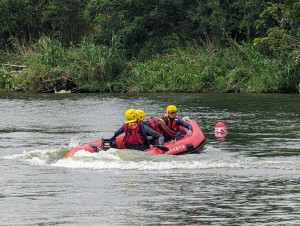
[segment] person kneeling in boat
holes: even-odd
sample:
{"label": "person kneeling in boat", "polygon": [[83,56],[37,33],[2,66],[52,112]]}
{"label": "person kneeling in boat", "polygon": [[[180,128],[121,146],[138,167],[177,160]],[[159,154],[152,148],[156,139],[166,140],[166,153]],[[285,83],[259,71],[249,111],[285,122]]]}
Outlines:
{"label": "person kneeling in boat", "polygon": [[163,146],[164,142],[164,137],[160,132],[155,129],[155,127],[153,128],[149,122],[150,119],[145,121],[143,121],[145,114],[143,110],[135,110],[135,117],[140,120],[144,122],[146,133],[148,135],[153,137],[155,142],[160,146]]}
{"label": "person kneeling in boat", "polygon": [[[168,128],[163,120],[159,118],[151,117],[149,119],[144,121],[146,128],[149,127],[149,131],[150,129],[155,131],[155,136],[151,134],[149,134],[158,140],[158,144],[161,145],[164,143],[165,137],[175,137],[173,138],[180,136],[180,134],[173,131]],[[147,128],[146,131],[148,134]]]}
{"label": "person kneeling in boat", "polygon": [[[185,135],[191,136],[193,132],[193,130],[192,126],[184,121],[178,117],[177,111],[177,107],[173,105],[169,105],[166,109],[166,114],[165,112],[162,116],[162,118],[169,129],[175,132],[181,134],[174,138],[177,140],[181,139]],[[186,130],[180,130],[180,127],[178,126],[182,126],[188,129]],[[172,137],[168,136],[166,138],[168,141],[173,139]]]}
{"label": "person kneeling in boat", "polygon": [[129,110],[125,112],[125,116],[128,121],[126,121],[114,135],[112,139],[114,141],[116,137],[125,132],[125,137],[124,135],[123,141],[126,146],[127,149],[141,150],[145,150],[149,148],[149,146],[152,147],[149,142],[148,138],[147,138],[145,126],[142,120],[136,119],[135,110],[133,109],[129,109]]}

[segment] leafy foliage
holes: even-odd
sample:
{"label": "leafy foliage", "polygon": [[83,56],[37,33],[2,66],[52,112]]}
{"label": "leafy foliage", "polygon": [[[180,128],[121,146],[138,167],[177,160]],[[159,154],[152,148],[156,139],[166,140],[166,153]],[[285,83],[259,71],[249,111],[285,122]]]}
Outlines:
{"label": "leafy foliage", "polygon": [[101,46],[96,46],[87,40],[82,41],[78,47],[72,46],[67,48],[63,47],[59,41],[46,38],[41,38],[35,45],[28,47],[23,46],[24,50],[18,51],[26,53],[19,58],[25,65],[29,65],[31,66],[23,70],[16,81],[19,88],[27,92],[52,92],[55,90],[61,90],[61,89],[77,91],[111,91],[111,83],[123,69],[125,62],[122,55],[122,51],[117,48],[119,48],[117,40],[113,42],[114,45],[110,47]]}
{"label": "leafy foliage", "polygon": [[[0,41],[1,47],[0,62],[10,61],[28,66],[14,81],[2,78],[1,89],[10,90],[13,85],[31,92],[50,92],[56,89],[71,89],[81,91],[162,91],[211,92],[295,92],[300,81],[299,62],[300,48],[300,3],[296,0],[276,0],[266,1],[244,0],[228,1],[208,0],[204,1],[180,0],[68,0],[64,1],[54,0],[31,1],[25,0],[0,0]],[[5,69],[4,75],[12,69]]]}
{"label": "leafy foliage", "polygon": [[81,37],[85,34],[88,29],[86,29],[87,26],[85,18],[83,17],[85,6],[89,0],[67,0],[63,1],[57,0],[34,0],[30,1],[26,0],[0,0],[0,25],[1,23],[0,32],[0,44],[5,45],[9,44],[9,40],[11,37],[15,38],[19,41],[25,40],[27,42],[38,40],[43,35],[58,38],[64,45],[68,45],[70,42],[79,41]]}

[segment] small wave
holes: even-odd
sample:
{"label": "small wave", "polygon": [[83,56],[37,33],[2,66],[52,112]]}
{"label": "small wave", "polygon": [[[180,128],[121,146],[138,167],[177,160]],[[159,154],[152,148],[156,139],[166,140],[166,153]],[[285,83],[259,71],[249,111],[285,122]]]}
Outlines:
{"label": "small wave", "polygon": [[41,150],[25,151],[21,154],[16,154],[3,157],[3,159],[23,161],[33,165],[50,165],[58,160],[62,158],[68,153],[69,149],[67,148],[63,148],[59,149]]}
{"label": "small wave", "polygon": [[265,169],[298,170],[300,169],[300,163],[287,159],[276,159],[238,156],[232,156],[230,153],[222,152],[220,150],[209,147],[203,153],[179,156],[165,155],[155,155],[133,150],[123,150],[111,149],[97,153],[91,153],[83,150],[76,153],[73,157],[66,159],[64,157],[70,149],[64,148],[56,150],[35,150],[3,157],[6,159],[23,161],[33,165],[46,165],[55,167],[76,168],[101,169],[117,169],[140,170],[166,170],[181,169],[188,170],[211,169],[234,169]]}

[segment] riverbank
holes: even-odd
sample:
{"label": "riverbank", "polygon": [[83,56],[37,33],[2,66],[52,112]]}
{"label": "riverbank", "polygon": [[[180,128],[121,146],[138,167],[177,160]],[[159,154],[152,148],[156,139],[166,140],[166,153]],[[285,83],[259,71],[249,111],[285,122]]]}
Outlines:
{"label": "riverbank", "polygon": [[53,92],[61,90],[70,90],[74,92],[298,92],[298,85],[300,81],[300,68],[297,56],[292,56],[288,58],[276,57],[270,58],[262,54],[254,47],[249,44],[240,44],[234,43],[228,47],[221,48],[213,44],[196,45],[183,49],[171,49],[165,52],[145,61],[140,61],[134,58],[129,61],[123,56],[122,51],[117,45],[109,48],[104,46],[97,46],[86,40],[75,46],[63,47],[60,42],[46,38],[42,38],[37,42],[28,46],[19,45],[15,52],[6,52],[1,58],[2,68],[0,68],[0,91],[46,92]]}

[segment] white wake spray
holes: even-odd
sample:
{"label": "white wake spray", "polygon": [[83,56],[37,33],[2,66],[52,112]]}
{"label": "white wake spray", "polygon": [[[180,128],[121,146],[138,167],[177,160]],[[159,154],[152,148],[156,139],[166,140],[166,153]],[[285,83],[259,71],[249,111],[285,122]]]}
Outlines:
{"label": "white wake spray", "polygon": [[155,155],[133,150],[124,150],[110,149],[107,151],[103,151],[96,153],[87,152],[83,150],[76,153],[73,157],[66,159],[64,157],[69,149],[63,148],[56,150],[35,150],[3,157],[6,159],[22,161],[34,165],[44,165],[56,167],[75,168],[98,169],[147,170],[197,170],[212,169],[224,171],[225,170],[237,170],[237,171],[249,169],[255,170],[268,169],[300,170],[300,163],[291,162],[287,159],[280,159],[272,160],[264,158],[250,157],[232,156],[228,153],[224,153],[217,149],[208,146],[203,153],[178,156],[162,155]]}

